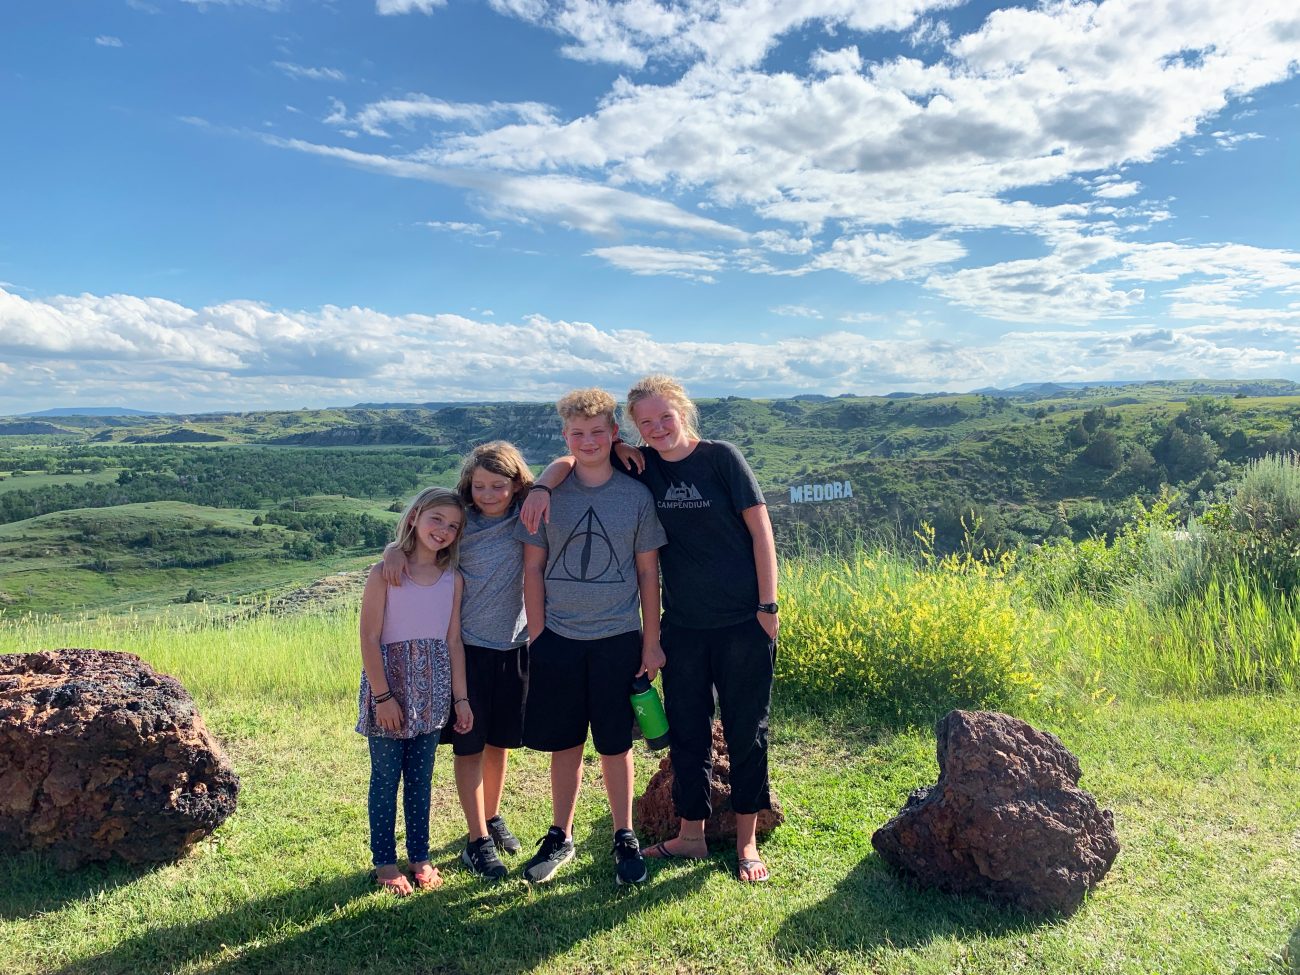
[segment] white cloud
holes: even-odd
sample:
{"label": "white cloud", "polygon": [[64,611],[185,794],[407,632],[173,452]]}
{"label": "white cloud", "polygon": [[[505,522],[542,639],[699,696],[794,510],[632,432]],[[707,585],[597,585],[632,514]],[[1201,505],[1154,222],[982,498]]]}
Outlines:
{"label": "white cloud", "polygon": [[857,0],[724,0],[681,0],[672,4],[645,0],[565,0],[551,5],[533,0],[489,0],[495,10],[547,27],[570,40],[561,50],[569,58],[642,68],[651,59],[673,61],[698,59],[730,68],[751,66],[761,61],[783,35],[818,21],[830,28],[842,27],[864,33],[880,30],[904,30],[911,26],[922,12],[956,6],[956,0],[894,0],[888,3],[862,3]]}
{"label": "white cloud", "polygon": [[278,147],[332,158],[387,175],[463,187],[477,194],[480,209],[489,216],[523,222],[539,220],[601,236],[620,234],[626,226],[654,227],[739,241],[745,239],[745,233],[725,224],[686,211],[670,203],[619,189],[565,176],[512,176],[441,167],[426,163],[263,134],[263,141]]}
{"label": "white cloud", "polygon": [[1210,134],[1218,146],[1226,150],[1234,150],[1241,142],[1257,140],[1265,137],[1261,134],[1255,132],[1233,133],[1225,131],[1217,131]]}
{"label": "white cloud", "polygon": [[273,65],[288,76],[297,80],[329,81],[340,82],[347,80],[345,73],[337,69],[325,67],[307,67],[290,62],[276,61]]}
{"label": "white cloud", "polygon": [[245,6],[262,8],[267,10],[274,11],[281,9],[284,4],[284,0],[181,0],[181,2],[197,7],[202,11],[206,11],[208,7],[215,6],[219,7],[228,6]]}
{"label": "white cloud", "polygon": [[477,223],[453,221],[426,221],[421,224],[436,231],[444,232],[478,238],[498,239],[502,236],[500,231],[488,229]]}
{"label": "white cloud", "polygon": [[909,388],[970,388],[1052,377],[1058,380],[1187,376],[1300,376],[1300,323],[1228,323],[1164,329],[1141,326],[1116,330],[1020,331],[961,346],[916,335],[885,339],[838,331],[765,341],[664,341],[638,330],[605,330],[592,324],[531,316],[514,323],[492,323],[449,314],[390,315],[366,308],[326,306],[314,311],[276,310],[256,302],[232,301],[195,310],[161,298],[82,295],[29,300],[0,289],[0,359],[10,371],[0,396],[0,409],[16,412],[100,396],[172,409],[252,408],[334,404],[373,399],[373,389],[384,388],[386,399],[421,401],[455,375],[454,395],[467,399],[546,399],[578,384],[598,383],[618,390],[649,370],[678,374],[696,394],[787,395],[799,392],[885,391]]}
{"label": "white cloud", "polygon": [[1096,197],[1103,199],[1119,199],[1134,196],[1141,190],[1141,184],[1135,181],[1125,182],[1108,182],[1097,187],[1092,194]]}
{"label": "white cloud", "polygon": [[124,46],[123,42],[119,37],[108,35],[99,35],[94,40],[96,45],[105,47],[120,48]]}
{"label": "white cloud", "polygon": [[402,98],[391,98],[368,104],[354,115],[349,116],[345,104],[337,99],[331,99],[331,113],[323,120],[330,124],[355,126],[374,136],[390,137],[392,122],[409,131],[417,122],[460,123],[478,129],[497,121],[505,120],[544,124],[552,120],[551,108],[543,104],[532,102],[504,103],[500,102],[480,103],[450,102],[419,93],[412,93]]}
{"label": "white cloud", "polygon": [[[352,138],[365,134],[392,140],[379,155],[287,139],[274,143],[387,173],[461,187],[477,211],[492,219],[556,225],[599,236],[671,232],[679,246],[632,240],[586,252],[632,273],[704,276],[726,267],[764,276],[837,271],[865,283],[916,280],[957,307],[1008,321],[1088,323],[1132,315],[1159,299],[1158,285],[1183,275],[1145,278],[1141,269],[1160,266],[1157,253],[1128,242],[1171,217],[1173,200],[1134,201],[1145,189],[1131,171],[1194,141],[1229,148],[1257,135],[1213,128],[1217,116],[1253,91],[1296,74],[1300,8],[1267,0],[1215,5],[1202,0],[1164,0],[1158,9],[1128,0],[1051,2],[996,10],[963,36],[938,18],[951,0],[798,0],[489,0],[496,11],[554,31],[570,57],[652,70],[618,78],[592,108],[567,117],[540,103],[459,103],[417,93],[373,101],[352,113],[337,100],[326,120]],[[1036,238],[1044,257],[998,261],[961,242],[974,231],[999,231]],[[866,62],[860,33],[901,32],[919,55]],[[796,30],[823,44],[802,64],[771,66],[763,59]],[[1037,203],[1042,186],[1083,186],[1082,202]],[[694,235],[733,249],[707,252],[686,239]],[[433,4],[395,1],[390,6],[428,11]]]}
{"label": "white cloud", "polygon": [[830,249],[818,255],[804,267],[790,273],[801,274],[816,270],[838,270],[868,282],[881,282],[916,277],[936,265],[955,262],[966,255],[966,250],[960,243],[934,236],[914,240],[891,234],[870,233],[837,239]]}
{"label": "white cloud", "polygon": [[791,317],[811,319],[821,319],[824,317],[822,313],[816,309],[810,307],[799,305],[788,304],[770,308],[770,312],[776,315],[784,317]]}
{"label": "white cloud", "polygon": [[381,15],[393,15],[417,12],[429,14],[436,8],[446,6],[446,0],[376,0],[376,12]]}
{"label": "white cloud", "polygon": [[710,283],[714,282],[713,272],[721,271],[726,264],[716,256],[702,253],[677,251],[668,248],[640,245],[620,245],[593,249],[589,253],[604,260],[614,266],[642,276],[658,275],[669,276]]}

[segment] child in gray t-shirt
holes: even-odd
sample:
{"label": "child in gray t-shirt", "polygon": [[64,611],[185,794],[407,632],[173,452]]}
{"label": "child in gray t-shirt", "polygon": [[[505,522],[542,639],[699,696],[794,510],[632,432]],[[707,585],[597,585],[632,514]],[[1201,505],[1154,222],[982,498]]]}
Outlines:
{"label": "child in gray t-shirt", "polygon": [[520,524],[516,534],[524,543],[524,600],[529,632],[529,691],[523,737],[526,746],[551,752],[553,824],[524,870],[525,880],[544,883],[573,856],[572,823],[582,776],[582,753],[589,726],[601,764],[613,822],[616,877],[620,884],[643,882],[647,872],[631,823],[633,768],[631,753],[633,714],[629,699],[631,680],[642,673],[653,679],[664,660],[659,641],[659,581],[657,549],[667,542],[649,491],[631,479],[615,476],[610,461],[611,443],[617,435],[614,398],[602,390],[578,390],[563,397],[556,406],[564,422],[564,438],[576,461],[573,472],[552,494],[550,521],[531,534]]}

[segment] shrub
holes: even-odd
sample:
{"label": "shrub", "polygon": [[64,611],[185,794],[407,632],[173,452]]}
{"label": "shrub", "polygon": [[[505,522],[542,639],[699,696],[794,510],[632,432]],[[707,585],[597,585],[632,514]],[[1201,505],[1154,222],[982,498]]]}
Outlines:
{"label": "shrub", "polygon": [[923,534],[922,565],[912,565],[882,551],[858,553],[836,559],[792,561],[783,568],[783,613],[778,681],[806,697],[858,701],[882,717],[926,724],[955,707],[1013,709],[1031,702],[1042,688],[1028,661],[1044,630],[1039,614],[1018,599],[1014,582],[1007,574],[1011,559],[996,560],[966,552],[937,559],[933,554],[933,535]]}
{"label": "shrub", "polygon": [[1229,487],[1227,499],[1208,510],[1204,519],[1214,539],[1214,559],[1223,572],[1238,564],[1267,587],[1286,592],[1300,586],[1300,454],[1268,455],[1249,464],[1237,482]]}

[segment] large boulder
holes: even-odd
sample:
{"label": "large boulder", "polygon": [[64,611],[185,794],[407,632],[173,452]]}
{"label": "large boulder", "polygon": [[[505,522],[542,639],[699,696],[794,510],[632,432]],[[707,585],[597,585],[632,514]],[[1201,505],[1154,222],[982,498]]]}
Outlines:
{"label": "large boulder", "polygon": [[873,834],[872,845],[887,862],[920,884],[953,893],[976,893],[1035,914],[1072,912],[1107,872],[1120,849],[1111,811],[1100,809],[1091,795],[1077,787],[1081,773],[1079,762],[1057,737],[1003,713],[954,710],[937,723],[938,782],[911,794],[901,812]]}
{"label": "large boulder", "polygon": [[221,747],[205,726],[190,696],[176,679],[157,673],[132,654],[78,649],[0,655],[0,847],[10,851],[50,849],[59,865],[67,868],[115,856],[132,863],[173,860],[222,823],[234,811],[240,783]]}
{"label": "large boulder", "polygon": [[[651,843],[677,836],[679,823],[672,801],[673,774],[669,757],[664,757],[635,806],[636,828],[642,839]],[[736,836],[735,814],[730,805],[730,761],[721,723],[715,720],[712,727],[712,741],[713,757],[710,804],[712,812],[705,826],[705,837],[710,840],[734,840]],[[779,803],[774,793],[771,797],[772,809],[759,812],[756,827],[758,836],[764,836],[785,820]]]}

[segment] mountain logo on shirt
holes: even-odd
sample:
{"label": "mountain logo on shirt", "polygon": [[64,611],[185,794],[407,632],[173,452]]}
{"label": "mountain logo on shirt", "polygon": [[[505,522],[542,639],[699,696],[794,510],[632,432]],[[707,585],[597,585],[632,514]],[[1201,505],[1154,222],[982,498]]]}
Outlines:
{"label": "mountain logo on shirt", "polygon": [[593,508],[589,507],[559,551],[547,574],[548,579],[598,584],[614,584],[626,582],[607,530]]}
{"label": "mountain logo on shirt", "polygon": [[656,504],[659,509],[697,508],[706,508],[710,506],[711,502],[705,499],[693,484],[669,482],[669,486],[665,492],[663,499]]}

